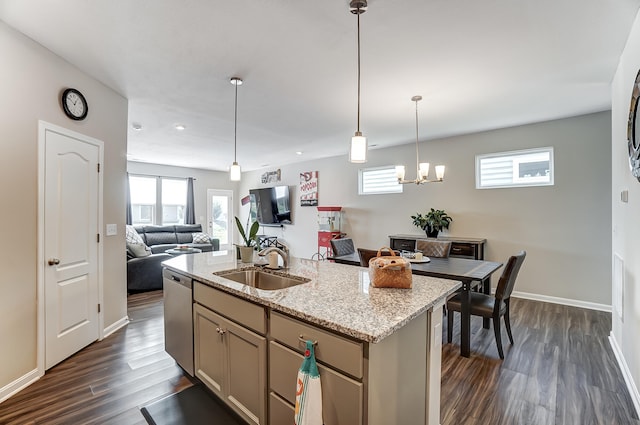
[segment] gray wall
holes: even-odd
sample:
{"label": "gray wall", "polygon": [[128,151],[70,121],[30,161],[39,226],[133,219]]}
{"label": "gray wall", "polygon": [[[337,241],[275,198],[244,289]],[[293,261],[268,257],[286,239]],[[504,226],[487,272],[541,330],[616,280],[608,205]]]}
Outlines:
{"label": "gray wall", "polygon": [[[640,68],[640,18],[637,17],[629,37],[628,43],[621,57],[620,64],[612,85],[612,184],[611,205],[613,218],[612,223],[612,254],[620,257],[624,263],[621,276],[620,291],[616,291],[615,282],[613,291],[614,306],[616,306],[616,292],[623,309],[615,308],[612,317],[612,339],[622,358],[622,369],[633,388],[631,393],[636,405],[636,409],[640,411],[640,396],[638,392],[640,381],[640,306],[640,224],[638,218],[640,210],[640,183],[630,174],[627,145],[627,127],[632,89],[637,73]],[[628,203],[621,202],[620,193],[628,189]]]}
{"label": "gray wall", "polygon": [[[3,206],[0,210],[1,231],[3,242],[0,247],[3,269],[0,282],[0,389],[37,369],[37,316],[36,312],[38,167],[38,120],[43,120],[104,141],[104,223],[116,223],[120,231],[118,236],[103,237],[104,302],[103,309],[105,328],[127,318],[124,225],[127,107],[126,99],[80,71],[46,49],[0,22],[0,48],[3,58],[0,68],[0,147],[3,152],[0,169],[0,180]],[[77,123],[65,117],[59,103],[61,91],[67,87],[76,87],[84,93],[89,103],[89,114],[86,120]]]}
{"label": "gray wall", "polygon": [[[357,186],[359,165],[347,163],[346,156],[282,166],[282,183],[293,187],[293,224],[282,228],[264,228],[261,232],[281,237],[291,246],[293,255],[309,258],[317,251],[317,208],[299,206],[299,173],[306,171],[319,171],[319,198],[321,206],[341,205],[345,212],[343,229],[358,247],[376,248],[389,244],[388,235],[396,233],[421,233],[412,225],[410,217],[413,213],[426,211],[431,207],[445,210],[454,218],[448,233],[453,236],[484,238],[488,240],[485,259],[504,262],[510,255],[523,248],[528,254],[516,288],[520,293],[533,294],[538,298],[552,297],[555,301],[569,302],[606,309],[611,303],[610,221],[611,213],[608,201],[611,197],[610,140],[610,113],[604,112],[588,115],[420,143],[421,159],[434,164],[446,164],[445,183],[418,186],[406,185],[402,194],[359,196]],[[555,152],[555,186],[480,190],[475,189],[475,155],[480,154],[553,145]],[[409,178],[415,177],[415,148],[412,144],[388,149],[371,150],[367,167],[405,164]],[[260,184],[260,174],[273,168],[243,174],[239,197],[245,196],[252,187],[271,186]],[[240,210],[245,218],[249,211],[246,205]],[[345,135],[345,150],[349,140]]]}

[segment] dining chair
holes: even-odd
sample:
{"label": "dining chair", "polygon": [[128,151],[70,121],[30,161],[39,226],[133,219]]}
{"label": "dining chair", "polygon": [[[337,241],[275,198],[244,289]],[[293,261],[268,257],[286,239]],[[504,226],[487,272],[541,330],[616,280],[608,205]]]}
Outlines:
{"label": "dining chair", "polygon": [[[512,335],[509,315],[510,307],[510,297],[514,287],[518,273],[524,261],[527,252],[523,250],[517,254],[510,257],[501,275],[494,295],[488,295],[477,292],[470,292],[470,314],[473,316],[480,316],[484,318],[491,318],[493,321],[495,338],[500,359],[504,359],[503,349],[501,340],[500,319],[503,315],[507,333],[512,346],[514,342]],[[460,293],[447,301],[447,339],[449,343],[452,341],[454,311],[461,312],[461,302]]]}
{"label": "dining chair", "polygon": [[332,251],[334,256],[339,256],[351,254],[355,252],[355,249],[352,238],[340,238],[338,239],[331,239],[330,242]]}
{"label": "dining chair", "polygon": [[[370,259],[377,256],[378,250],[374,250],[361,248],[357,248],[358,253],[360,258],[360,265],[363,267],[368,267]],[[391,251],[385,250],[380,253],[384,256],[391,255]],[[396,255],[400,255],[401,252],[393,250]]]}
{"label": "dining chair", "polygon": [[450,253],[451,249],[452,242],[448,241],[419,240],[416,240],[416,250],[422,251],[423,255],[430,257],[444,258],[448,258]]}

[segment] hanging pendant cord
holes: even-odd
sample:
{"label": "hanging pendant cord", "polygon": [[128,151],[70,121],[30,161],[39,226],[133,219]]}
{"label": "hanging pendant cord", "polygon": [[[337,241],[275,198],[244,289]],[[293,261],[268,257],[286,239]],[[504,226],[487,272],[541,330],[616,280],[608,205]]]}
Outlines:
{"label": "hanging pendant cord", "polygon": [[234,163],[237,162],[237,105],[238,85],[236,82],[235,87],[235,105],[234,126]]}
{"label": "hanging pendant cord", "polygon": [[419,171],[419,160],[418,139],[418,102],[416,99],[415,104],[416,125],[416,165],[417,179],[420,180],[421,178]]}
{"label": "hanging pendant cord", "polygon": [[357,92],[358,103],[357,108],[357,132],[360,132],[360,126],[359,128],[360,122],[360,16],[361,12],[358,4],[357,15],[357,79],[358,83]]}

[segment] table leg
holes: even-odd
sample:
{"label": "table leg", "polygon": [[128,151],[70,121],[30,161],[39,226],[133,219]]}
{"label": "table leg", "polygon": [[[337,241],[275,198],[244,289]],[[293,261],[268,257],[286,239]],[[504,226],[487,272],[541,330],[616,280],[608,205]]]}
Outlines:
{"label": "table leg", "polygon": [[[490,277],[488,277],[482,281],[483,291],[484,295],[490,295],[491,291],[491,281]],[[483,328],[485,329],[489,329],[490,325],[491,319],[487,318],[483,318]]]}
{"label": "table leg", "polygon": [[470,298],[471,282],[463,282],[462,286],[462,290],[460,294],[461,300],[461,311],[460,334],[461,334],[460,341],[460,352],[463,357],[470,357]]}

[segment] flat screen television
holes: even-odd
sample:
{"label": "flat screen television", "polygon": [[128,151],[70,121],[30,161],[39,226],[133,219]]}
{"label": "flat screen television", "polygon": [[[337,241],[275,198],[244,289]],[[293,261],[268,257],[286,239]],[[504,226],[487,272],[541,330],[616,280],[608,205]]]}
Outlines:
{"label": "flat screen television", "polygon": [[255,219],[262,225],[269,225],[292,224],[290,206],[289,186],[275,186],[277,187],[253,189],[250,190],[250,197],[252,217],[255,210]]}

